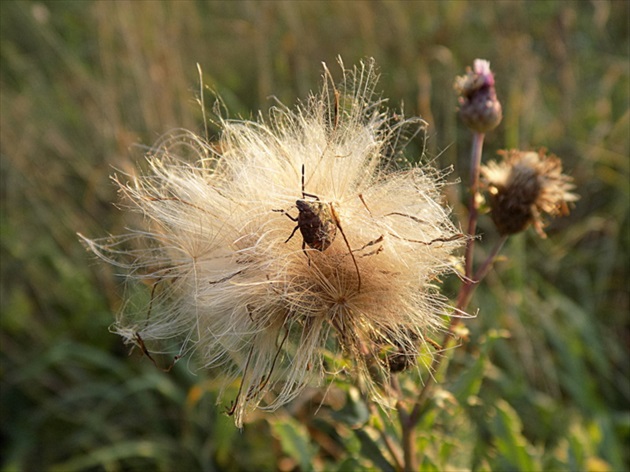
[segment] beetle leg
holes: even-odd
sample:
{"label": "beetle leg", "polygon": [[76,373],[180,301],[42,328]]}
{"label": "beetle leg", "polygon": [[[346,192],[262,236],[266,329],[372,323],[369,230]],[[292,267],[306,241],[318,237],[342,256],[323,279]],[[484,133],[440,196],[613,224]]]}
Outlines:
{"label": "beetle leg", "polygon": [[[299,225],[297,225],[293,230],[292,232],[285,242],[286,243],[293,237],[299,227]],[[289,216],[288,214],[287,216]]]}

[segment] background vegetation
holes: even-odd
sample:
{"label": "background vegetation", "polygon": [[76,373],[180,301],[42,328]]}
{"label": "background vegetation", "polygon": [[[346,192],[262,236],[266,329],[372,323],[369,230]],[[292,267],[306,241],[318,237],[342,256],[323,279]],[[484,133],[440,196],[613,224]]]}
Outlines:
{"label": "background vegetation", "polygon": [[[471,340],[456,351],[444,380],[423,417],[419,437],[423,470],[628,470],[630,462],[629,271],[630,146],[628,1],[500,2],[433,1],[304,2],[0,1],[1,273],[0,470],[319,470],[390,469],[387,453],[364,404],[350,385],[315,414],[317,391],[286,411],[258,416],[239,433],[215,403],[214,377],[182,361],[170,374],[159,371],[147,359],[132,355],[108,329],[122,301],[121,279],[108,267],[95,261],[77,241],[76,231],[92,237],[124,231],[124,215],[111,204],[118,199],[108,177],[113,167],[128,169],[143,153],[134,144],[150,145],[163,133],[179,126],[204,132],[200,109],[195,102],[199,88],[196,62],[202,66],[204,82],[222,96],[232,116],[247,116],[272,105],[271,95],[290,105],[319,85],[322,60],[332,65],[339,54],[349,67],[365,56],[374,56],[382,71],[381,87],[394,106],[404,101],[406,114],[420,114],[431,124],[426,152],[442,167],[455,165],[455,175],[465,176],[471,136],[456,120],[453,81],[477,56],[491,61],[506,116],[501,126],[486,138],[485,160],[501,147],[546,148],[563,158],[566,171],[575,177],[582,198],[570,216],[553,223],[546,241],[529,231],[510,240],[504,258],[475,297],[471,309],[480,309],[477,318],[466,322]],[[495,236],[489,219],[481,219],[482,251]],[[380,418],[392,439],[399,435],[396,424]],[[458,213],[464,196],[450,195]]]}

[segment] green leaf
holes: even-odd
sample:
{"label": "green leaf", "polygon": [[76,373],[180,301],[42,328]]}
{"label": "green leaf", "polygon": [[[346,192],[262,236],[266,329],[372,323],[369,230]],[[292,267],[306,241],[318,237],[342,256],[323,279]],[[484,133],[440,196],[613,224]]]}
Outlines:
{"label": "green leaf", "polygon": [[423,458],[422,462],[419,467],[419,471],[422,472],[440,472],[440,468],[433,462],[431,460],[426,454]]}
{"label": "green leaf", "polygon": [[491,330],[483,338],[480,344],[481,349],[479,354],[454,383],[452,390],[454,394],[460,403],[466,404],[469,398],[478,395],[486,372],[488,368],[488,355],[497,340],[508,336],[507,332],[496,330]]}
{"label": "green leaf", "polygon": [[309,435],[305,426],[294,419],[290,417],[286,416],[270,422],[274,435],[280,442],[283,452],[295,460],[299,465],[301,471],[307,472],[313,470],[312,460],[314,455],[314,449],[309,440]]}
{"label": "green leaf", "polygon": [[123,459],[134,458],[146,458],[155,463],[166,463],[169,455],[171,451],[162,443],[158,443],[151,441],[141,441],[133,441],[123,442],[91,451],[83,455],[77,456],[65,462],[52,465],[50,469],[53,472],[68,472],[84,470],[110,464],[120,463]]}
{"label": "green leaf", "polygon": [[334,412],[335,419],[347,425],[352,428],[356,428],[367,423],[370,417],[370,413],[367,405],[365,401],[361,396],[359,390],[354,387],[349,387],[345,404],[341,410]]}
{"label": "green leaf", "polygon": [[369,435],[366,429],[361,428],[354,431],[361,444],[361,455],[369,460],[380,470],[385,472],[389,471],[393,472],[396,470],[382,454],[381,447],[376,440]]}
{"label": "green leaf", "polygon": [[517,413],[508,403],[503,400],[499,400],[496,404],[495,415],[490,427],[494,437],[494,442],[499,452],[501,461],[509,464],[509,467],[522,471],[532,471],[541,469],[540,465],[535,459],[532,446],[528,444],[527,440],[522,434],[522,423]]}

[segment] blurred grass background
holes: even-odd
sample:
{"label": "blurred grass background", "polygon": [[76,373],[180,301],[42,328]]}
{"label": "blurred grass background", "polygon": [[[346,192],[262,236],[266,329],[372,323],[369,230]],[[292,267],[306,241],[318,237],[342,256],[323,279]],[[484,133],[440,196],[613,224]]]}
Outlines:
{"label": "blurred grass background", "polygon": [[[500,262],[472,303],[480,315],[469,323],[471,342],[456,353],[443,386],[458,402],[434,406],[422,422],[422,470],[628,470],[630,462],[629,271],[630,146],[628,1],[471,2],[463,1],[278,2],[26,1],[0,1],[1,285],[1,405],[0,470],[280,470],[388,468],[365,434],[348,426],[360,415],[351,401],[332,419],[299,421],[283,412],[260,417],[240,433],[216,406],[213,379],[181,363],[167,375],[139,356],[131,356],[108,328],[121,305],[122,279],[83,250],[75,232],[94,237],[124,232],[124,215],[113,207],[117,195],[108,177],[114,167],[128,170],[142,155],[133,145],[151,145],[161,134],[180,126],[203,133],[196,62],[202,67],[204,83],[221,95],[232,116],[249,116],[272,105],[271,95],[290,105],[319,85],[322,60],[339,77],[334,58],[340,54],[348,68],[367,55],[375,57],[383,75],[379,85],[394,107],[403,101],[406,113],[422,115],[430,124],[427,152],[441,166],[455,165],[455,174],[465,178],[470,135],[457,121],[453,81],[477,56],[491,61],[505,115],[502,125],[486,139],[485,159],[502,147],[547,148],[562,158],[567,172],[575,177],[581,199],[569,217],[554,222],[545,241],[528,232],[511,239]],[[487,218],[480,227],[488,249],[495,234]]]}

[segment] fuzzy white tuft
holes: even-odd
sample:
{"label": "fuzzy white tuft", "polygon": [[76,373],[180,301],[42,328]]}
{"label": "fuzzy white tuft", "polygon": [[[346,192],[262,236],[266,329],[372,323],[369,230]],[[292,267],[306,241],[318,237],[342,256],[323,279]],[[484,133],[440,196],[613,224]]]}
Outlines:
{"label": "fuzzy white tuft", "polygon": [[[335,88],[326,69],[322,91],[295,109],[276,108],[258,121],[221,120],[222,134],[219,144],[210,145],[192,133],[183,132],[162,141],[148,158],[149,171],[127,183],[118,182],[123,193],[146,218],[146,228],[114,241],[84,240],[94,252],[116,264],[126,257],[130,276],[155,281],[150,310],[121,314],[115,329],[129,341],[147,346],[155,340],[183,340],[182,352],[195,350],[206,367],[225,366],[227,385],[240,377],[240,388],[232,409],[239,427],[246,412],[257,407],[275,409],[295,397],[308,384],[320,383],[332,367],[323,354],[330,351],[340,359],[351,359],[352,370],[363,390],[378,397],[373,370],[386,379],[392,369],[380,353],[388,346],[413,360],[424,347],[427,333],[440,327],[448,306],[435,290],[440,275],[453,271],[456,260],[452,254],[463,242],[440,197],[441,175],[432,169],[408,166],[403,171],[392,171],[391,161],[406,132],[423,126],[423,121],[387,115],[373,95],[376,75],[371,61],[345,73],[342,82]],[[297,217],[296,200],[318,204],[329,211],[323,217],[337,229],[332,245],[321,251],[305,245],[299,230],[287,241],[296,224],[286,214]],[[144,244],[138,249],[123,249],[135,235]],[[305,183],[302,195],[302,167]]]}

